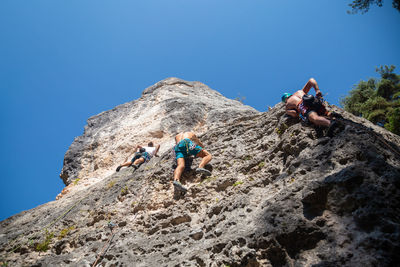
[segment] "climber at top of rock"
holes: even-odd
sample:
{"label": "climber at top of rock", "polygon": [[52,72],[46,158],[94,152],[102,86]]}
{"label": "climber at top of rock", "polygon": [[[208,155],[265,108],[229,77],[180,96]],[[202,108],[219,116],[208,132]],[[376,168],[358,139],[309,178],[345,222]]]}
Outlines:
{"label": "climber at top of rock", "polygon": [[204,168],[206,164],[210,162],[212,158],[210,153],[204,149],[204,145],[193,132],[183,132],[176,135],[175,138],[176,146],[174,147],[175,155],[177,162],[177,167],[174,172],[174,178],[173,185],[180,190],[187,191],[187,189],[180,183],[180,179],[185,167],[185,159],[192,155],[196,157],[201,157],[202,159],[196,171],[198,173],[204,174],[208,176],[212,174],[210,171]]}
{"label": "climber at top of rock", "polygon": [[[310,78],[303,88],[297,91],[293,94],[287,93],[283,93],[282,100],[285,104],[286,113],[290,116],[295,118],[300,117],[304,122],[313,124],[317,126],[321,126],[328,127],[327,135],[332,137],[335,128],[339,127],[339,123],[335,120],[332,120],[333,117],[340,117],[340,115],[336,113],[327,111],[321,99],[322,98],[322,94],[315,79]],[[316,97],[308,94],[311,88],[314,88],[316,93]]]}
{"label": "climber at top of rock", "polygon": [[139,168],[139,166],[145,162],[149,161],[153,156],[158,156],[157,153],[159,150],[160,146],[159,144],[155,146],[154,147],[154,142],[150,141],[147,146],[141,147],[143,146],[137,145],[135,148],[135,152],[131,161],[126,162],[118,166],[116,170],[118,172],[123,167],[128,167],[132,165],[132,163],[135,169]]}

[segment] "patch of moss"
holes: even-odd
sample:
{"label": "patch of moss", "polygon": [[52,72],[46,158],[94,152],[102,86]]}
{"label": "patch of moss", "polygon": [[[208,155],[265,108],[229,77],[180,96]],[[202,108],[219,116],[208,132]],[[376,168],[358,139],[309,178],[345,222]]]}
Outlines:
{"label": "patch of moss", "polygon": [[251,160],[252,158],[252,156],[248,155],[244,157],[244,160]]}
{"label": "patch of moss", "polygon": [[75,185],[77,185],[80,180],[80,178],[78,178],[74,180],[73,183]]}
{"label": "patch of moss", "polygon": [[116,181],[110,181],[107,185],[107,189],[110,189],[115,185]]}
{"label": "patch of moss", "polygon": [[203,183],[207,183],[217,179],[218,176],[209,176],[209,177],[205,179],[202,181],[200,182]]}
{"label": "patch of moss", "polygon": [[127,194],[128,190],[128,187],[126,186],[122,188],[121,191],[121,195],[123,195]]}
{"label": "patch of moss", "polygon": [[65,228],[61,230],[58,236],[58,240],[60,240],[64,238],[70,231],[75,229],[75,226],[70,226],[72,227]]}
{"label": "patch of moss", "polygon": [[150,170],[154,168],[151,166],[147,166],[146,165],[145,170]]}
{"label": "patch of moss", "polygon": [[278,129],[278,127],[274,130],[280,135],[282,135],[288,128],[288,126],[284,123],[282,123],[279,127]]}
{"label": "patch of moss", "polygon": [[263,168],[265,166],[265,162],[260,162],[258,165],[259,168]]}
{"label": "patch of moss", "polygon": [[45,240],[44,238],[43,242],[37,244],[35,249],[39,252],[44,252],[48,250],[49,249],[49,245],[51,241],[54,237],[54,233],[50,232],[49,233],[47,229],[46,231],[45,236]]}
{"label": "patch of moss", "polygon": [[232,185],[235,187],[239,185],[243,184],[243,181],[237,181]]}

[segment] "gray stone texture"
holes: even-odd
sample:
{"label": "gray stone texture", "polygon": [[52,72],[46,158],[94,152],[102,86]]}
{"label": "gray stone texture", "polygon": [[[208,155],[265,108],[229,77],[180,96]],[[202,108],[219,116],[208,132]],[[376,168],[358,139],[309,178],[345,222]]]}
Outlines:
{"label": "gray stone texture", "polygon": [[76,137],[64,157],[64,164],[60,176],[66,185],[70,184],[72,180],[90,178],[103,178],[111,174],[116,167],[127,159],[132,153],[133,147],[138,143],[142,145],[151,140],[161,145],[161,152],[164,152],[172,146],[174,133],[186,130],[194,130],[199,133],[203,133],[210,127],[217,127],[236,117],[241,116],[257,114],[256,110],[237,101],[226,98],[216,91],[199,82],[190,82],[181,80],[177,78],[168,78],[144,90],[140,99],[120,105],[113,109],[101,113],[88,119],[82,136]]}
{"label": "gray stone texture", "polygon": [[[98,262],[99,266],[400,266],[399,214],[400,200],[400,138],[360,118],[355,117],[335,107],[331,107],[349,120],[343,130],[331,138],[320,136],[315,129],[285,115],[281,102],[267,112],[259,113],[244,107],[247,111],[231,116],[229,104],[238,105],[234,101],[226,100],[226,111],[210,116],[212,103],[207,111],[203,100],[194,109],[199,119],[206,117],[207,131],[200,135],[206,149],[212,153],[213,159],[207,168],[213,172],[211,177],[202,177],[194,172],[200,159],[193,160],[192,170],[184,172],[182,183],[190,189],[184,197],[175,191],[171,183],[173,158],[168,150],[135,171],[129,167],[86,186],[84,182],[71,183],[71,190],[60,199],[8,218],[0,223],[0,257],[11,266],[92,266],[105,247],[105,252]],[[117,119],[116,110],[135,105],[136,101],[118,107],[106,116],[102,114],[91,119],[84,136],[73,144],[79,151],[79,144],[86,144],[85,138],[92,138],[91,127],[115,123],[113,118]],[[190,126],[181,126],[175,119],[184,117],[181,108],[175,111],[172,107],[168,113],[172,118],[163,117],[163,131],[173,132]],[[38,253],[34,248],[45,240],[46,229],[55,235],[49,239],[49,250]],[[163,86],[164,81],[144,90],[143,97],[154,98]],[[107,226],[109,221],[116,224],[112,231]],[[196,93],[189,87],[189,97]],[[169,87],[172,93],[175,84]]]}

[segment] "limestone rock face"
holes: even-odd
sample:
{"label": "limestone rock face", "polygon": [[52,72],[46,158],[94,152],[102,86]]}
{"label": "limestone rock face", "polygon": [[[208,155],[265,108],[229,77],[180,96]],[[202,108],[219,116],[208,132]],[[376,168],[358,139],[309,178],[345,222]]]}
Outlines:
{"label": "limestone rock face", "polygon": [[[149,266],[400,266],[400,220],[399,215],[400,197],[400,138],[360,118],[355,117],[335,107],[330,107],[345,117],[343,129],[332,138],[325,137],[312,128],[286,116],[282,104],[278,104],[266,113],[248,112],[206,132],[199,136],[213,156],[211,164],[205,167],[212,171],[212,177],[202,177],[191,170],[198,166],[199,159],[194,159],[190,170],[190,160],[181,182],[190,189],[183,197],[171,185],[173,156],[167,151],[134,171],[130,168],[112,174],[92,185],[81,180],[70,184],[71,191],[62,198],[9,218],[0,223],[0,258],[10,266]],[[149,88],[145,92],[149,97],[161,88]]]}
{"label": "limestone rock face", "polygon": [[216,91],[199,82],[189,82],[174,78],[168,78],[144,90],[140,99],[118,106],[111,110],[103,112],[88,119],[83,135],[76,138],[65,155],[63,168],[60,175],[66,185],[70,184],[72,180],[90,178],[102,178],[113,173],[116,167],[123,162],[131,159],[127,158],[133,154],[134,147],[138,144],[144,145],[151,141],[161,145],[160,153],[164,152],[173,145],[173,136],[180,131],[193,130],[200,134],[213,127],[217,127],[239,116],[258,114],[256,110],[237,101],[226,98]]}

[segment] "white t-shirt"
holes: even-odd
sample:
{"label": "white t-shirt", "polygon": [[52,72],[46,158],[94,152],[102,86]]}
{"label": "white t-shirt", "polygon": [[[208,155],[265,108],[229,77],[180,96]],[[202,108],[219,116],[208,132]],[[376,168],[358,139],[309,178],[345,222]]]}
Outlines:
{"label": "white t-shirt", "polygon": [[142,147],[146,150],[145,151],[149,153],[151,157],[153,157],[155,153],[156,149],[156,147]]}

